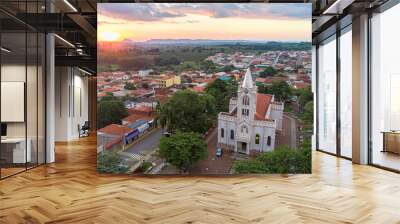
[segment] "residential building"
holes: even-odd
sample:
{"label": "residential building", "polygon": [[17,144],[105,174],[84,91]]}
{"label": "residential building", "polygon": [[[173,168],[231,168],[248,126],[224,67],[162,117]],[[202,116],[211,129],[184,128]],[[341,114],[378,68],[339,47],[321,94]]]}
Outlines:
{"label": "residential building", "polygon": [[158,88],[168,88],[174,85],[178,85],[181,84],[181,80],[180,76],[172,75],[162,75],[158,76],[148,75],[147,77],[155,81]]}

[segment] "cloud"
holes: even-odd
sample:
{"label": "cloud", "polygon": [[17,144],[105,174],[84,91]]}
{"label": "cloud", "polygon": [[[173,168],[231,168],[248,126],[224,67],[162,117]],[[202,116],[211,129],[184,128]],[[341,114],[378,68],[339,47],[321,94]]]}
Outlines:
{"label": "cloud", "polygon": [[282,19],[311,19],[311,4],[306,3],[283,3],[279,4],[275,3],[216,3],[212,4],[177,4],[173,7],[168,8],[173,8],[178,12],[194,13],[206,15],[216,18],[241,17],[248,18]]}
{"label": "cloud", "polygon": [[199,21],[197,20],[187,20],[184,22],[189,23],[193,23],[191,24],[195,23],[199,23]]}
{"label": "cloud", "polygon": [[114,18],[119,19],[130,21],[157,21],[162,20],[166,18],[172,18],[181,17],[185,15],[180,13],[175,13],[166,11],[154,4],[129,3],[113,3],[109,4],[105,3],[101,4],[101,2],[98,6],[98,10],[99,14]]}
{"label": "cloud", "polygon": [[192,14],[203,15],[215,18],[219,18],[240,17],[250,19],[281,19],[288,20],[311,19],[311,4],[307,3],[284,3],[280,4],[274,3],[197,3],[199,4],[187,3],[101,3],[97,5],[99,14],[114,18],[131,21],[158,21],[170,18],[184,17],[188,14]]}
{"label": "cloud", "polygon": [[127,22],[117,22],[103,21],[98,21],[98,24],[101,25],[118,25],[127,24]]}

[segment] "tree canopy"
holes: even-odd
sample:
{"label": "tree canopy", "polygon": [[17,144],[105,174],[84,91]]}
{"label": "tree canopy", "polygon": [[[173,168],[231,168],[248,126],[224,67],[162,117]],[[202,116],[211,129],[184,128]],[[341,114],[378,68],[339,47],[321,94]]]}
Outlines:
{"label": "tree canopy", "polygon": [[277,74],[277,70],[276,70],[272,67],[267,67],[261,72],[260,72],[259,76],[263,78],[267,77],[268,76],[273,76]]}
{"label": "tree canopy", "polygon": [[134,84],[133,83],[129,83],[129,82],[125,84],[124,89],[129,90],[135,90],[136,88]]}
{"label": "tree canopy", "polygon": [[308,102],[313,101],[313,94],[311,90],[311,87],[305,87],[307,88],[303,88],[296,91],[296,95],[297,95],[299,100],[299,104],[303,107],[305,107],[305,106]]}
{"label": "tree canopy", "polygon": [[312,124],[313,120],[314,110],[314,102],[312,101],[308,101],[305,106],[300,115],[300,118],[305,122]]}
{"label": "tree canopy", "polygon": [[176,93],[164,104],[160,106],[159,115],[160,124],[168,130],[173,132],[175,131],[194,132],[203,133],[210,128],[212,122],[215,118],[216,112],[215,107],[215,103],[213,97],[207,94],[201,94],[194,92],[190,90],[183,90]]}
{"label": "tree canopy", "polygon": [[234,97],[236,95],[237,87],[237,82],[232,80],[225,81],[218,79],[216,79],[216,80],[207,86],[205,90],[206,93],[209,94],[214,97],[216,105],[216,108],[218,112],[225,111],[223,112],[228,112],[229,108],[229,104],[230,98]]}
{"label": "tree canopy", "polygon": [[311,173],[311,147],[303,147],[300,149],[292,149],[287,146],[281,146],[274,149],[274,151],[266,152],[262,153],[254,159],[240,161],[236,161],[233,166],[235,173],[243,174],[248,173],[279,173],[284,174]]}
{"label": "tree canopy", "polygon": [[128,112],[124,104],[121,100],[119,100],[112,96],[107,96],[102,99],[98,104],[97,115],[98,123],[98,127],[101,128],[106,126],[110,124],[121,124],[121,119],[127,116],[128,116]]}
{"label": "tree canopy", "polygon": [[284,81],[277,81],[275,82],[274,82],[270,85],[263,85],[259,87],[258,92],[268,94],[272,94],[274,95],[276,100],[278,101],[285,102],[290,98],[292,97],[292,89],[288,83]]}
{"label": "tree canopy", "polygon": [[196,163],[207,158],[208,154],[206,142],[202,138],[200,134],[191,132],[179,132],[174,135],[167,137],[163,136],[160,140],[159,147],[159,155],[163,158],[169,163],[175,166],[184,172],[191,166]]}

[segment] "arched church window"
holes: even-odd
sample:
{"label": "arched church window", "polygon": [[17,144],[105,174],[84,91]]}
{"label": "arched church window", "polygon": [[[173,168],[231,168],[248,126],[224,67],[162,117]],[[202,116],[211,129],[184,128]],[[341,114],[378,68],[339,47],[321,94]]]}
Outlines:
{"label": "arched church window", "polygon": [[244,96],[242,101],[243,105],[248,106],[249,104],[249,97],[246,95]]}
{"label": "arched church window", "polygon": [[224,130],[225,129],[221,128],[221,138],[224,138]]}
{"label": "arched church window", "polygon": [[234,137],[234,130],[231,130],[230,135],[230,137],[233,141]]}
{"label": "arched church window", "polygon": [[242,109],[242,115],[245,116],[249,116],[249,109]]}
{"label": "arched church window", "polygon": [[244,133],[248,133],[248,130],[247,126],[243,125],[241,128],[241,132]]}
{"label": "arched church window", "polygon": [[267,145],[270,146],[271,146],[271,136],[268,136],[267,139]]}
{"label": "arched church window", "polygon": [[259,144],[260,138],[259,134],[256,134],[255,139],[255,144]]}

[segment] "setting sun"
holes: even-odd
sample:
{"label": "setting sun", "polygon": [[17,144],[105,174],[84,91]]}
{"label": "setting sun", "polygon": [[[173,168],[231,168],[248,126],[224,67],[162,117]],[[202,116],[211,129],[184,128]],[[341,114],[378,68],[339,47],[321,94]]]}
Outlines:
{"label": "setting sun", "polygon": [[103,41],[116,41],[118,39],[119,35],[117,33],[113,32],[105,31],[107,32],[102,32],[100,35],[100,39]]}

